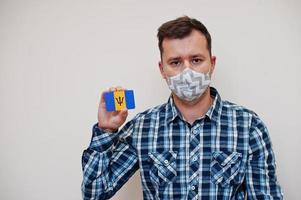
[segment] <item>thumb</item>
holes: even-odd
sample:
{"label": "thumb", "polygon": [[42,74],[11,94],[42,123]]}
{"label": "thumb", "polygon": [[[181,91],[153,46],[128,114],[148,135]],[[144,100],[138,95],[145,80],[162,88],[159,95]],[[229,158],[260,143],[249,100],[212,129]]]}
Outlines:
{"label": "thumb", "polygon": [[128,110],[126,109],[121,111],[120,110],[120,115],[124,117],[126,117],[128,114]]}

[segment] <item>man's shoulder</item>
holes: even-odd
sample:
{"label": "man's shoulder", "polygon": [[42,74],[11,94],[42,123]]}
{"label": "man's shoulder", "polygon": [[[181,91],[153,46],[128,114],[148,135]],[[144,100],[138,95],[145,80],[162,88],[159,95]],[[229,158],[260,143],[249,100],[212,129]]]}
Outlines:
{"label": "man's shoulder", "polygon": [[258,117],[258,115],[254,110],[242,105],[226,100],[223,100],[222,103],[222,108],[223,106],[222,110],[227,112],[232,111],[236,113],[236,115],[249,115],[251,117]]}
{"label": "man's shoulder", "polygon": [[237,104],[226,100],[223,100],[222,116],[227,116],[232,115],[230,116],[237,118],[235,119],[243,123],[246,122],[247,122],[250,130],[256,128],[256,127],[259,128],[264,129],[266,126],[264,122],[261,118],[254,110],[249,108],[242,105]]}

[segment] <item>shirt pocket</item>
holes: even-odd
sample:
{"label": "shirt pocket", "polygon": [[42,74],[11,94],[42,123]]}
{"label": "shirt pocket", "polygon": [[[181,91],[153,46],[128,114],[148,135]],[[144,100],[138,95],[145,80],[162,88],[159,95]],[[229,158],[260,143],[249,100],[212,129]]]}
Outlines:
{"label": "shirt pocket", "polygon": [[223,187],[226,187],[231,185],[240,181],[240,177],[239,173],[241,166],[242,154],[238,152],[222,151],[216,151],[212,153],[212,157],[210,165],[210,171],[211,181],[217,185],[219,185]]}
{"label": "shirt pocket", "polygon": [[177,152],[168,150],[169,151],[159,152],[151,152],[147,155],[149,155],[150,169],[149,171],[150,179],[154,184],[159,186],[163,186],[171,182],[175,179],[177,175],[176,160],[177,156]]}

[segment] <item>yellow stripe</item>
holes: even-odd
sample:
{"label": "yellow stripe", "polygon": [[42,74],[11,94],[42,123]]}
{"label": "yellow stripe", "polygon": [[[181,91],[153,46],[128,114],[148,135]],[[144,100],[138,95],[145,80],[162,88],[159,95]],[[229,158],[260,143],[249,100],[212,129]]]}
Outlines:
{"label": "yellow stripe", "polygon": [[126,103],[124,90],[117,90],[119,91],[115,91],[114,94],[115,110],[124,110],[126,107]]}

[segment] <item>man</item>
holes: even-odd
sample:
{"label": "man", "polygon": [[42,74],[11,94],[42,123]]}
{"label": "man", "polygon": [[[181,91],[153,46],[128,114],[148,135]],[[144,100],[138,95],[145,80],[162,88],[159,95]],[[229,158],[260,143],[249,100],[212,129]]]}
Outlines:
{"label": "man", "polygon": [[[105,104],[102,96],[98,113],[98,123],[93,126],[93,136],[89,147],[83,152],[82,159],[83,174],[82,191],[83,199],[107,199],[113,196],[139,168],[140,172],[144,199],[233,199],[237,200],[248,199],[283,199],[282,191],[277,181],[275,159],[267,128],[255,112],[230,102],[222,100],[217,90],[209,85],[214,70],[216,59],[211,52],[211,37],[205,26],[197,20],[185,16],[165,23],[158,30],[159,47],[162,59],[159,63],[160,71],[172,92],[167,103],[139,113],[120,130],[121,125],[125,122],[127,115],[127,110],[111,113],[105,112]],[[121,88],[111,88],[110,90],[123,89]]]}

